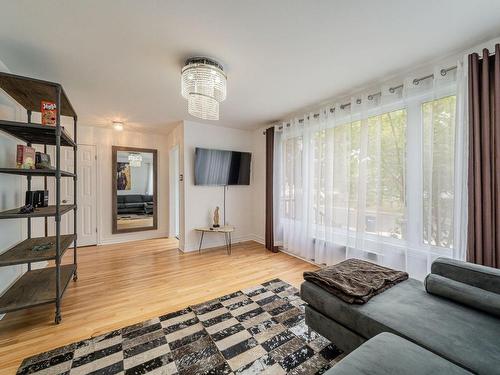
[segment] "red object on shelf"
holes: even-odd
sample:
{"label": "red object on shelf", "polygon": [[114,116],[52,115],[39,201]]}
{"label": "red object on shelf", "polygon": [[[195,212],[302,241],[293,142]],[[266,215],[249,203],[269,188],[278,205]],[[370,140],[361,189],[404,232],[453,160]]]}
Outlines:
{"label": "red object on shelf", "polygon": [[17,155],[16,160],[17,168],[24,169],[35,169],[35,150],[34,148],[22,145],[17,145]]}
{"label": "red object on shelf", "polygon": [[55,102],[45,101],[41,100],[41,121],[42,125],[55,125],[56,123],[57,111],[57,107]]}

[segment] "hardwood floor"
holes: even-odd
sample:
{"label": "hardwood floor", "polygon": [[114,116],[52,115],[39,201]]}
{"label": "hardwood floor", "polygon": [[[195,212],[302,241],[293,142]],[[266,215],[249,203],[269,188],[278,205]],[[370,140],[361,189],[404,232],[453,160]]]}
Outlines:
{"label": "hardwood floor", "polygon": [[[54,305],[48,305],[9,314],[0,322],[0,374],[14,374],[23,359],[32,355],[170,312],[275,278],[279,278],[297,286],[302,282],[302,271],[316,269],[313,265],[283,253],[272,253],[256,242],[247,242],[233,245],[232,255],[228,256],[223,248],[185,254],[176,249],[177,241],[170,239],[156,239],[121,244],[98,246],[79,249],[79,280],[69,285],[62,303],[63,322],[59,325],[54,325]],[[72,251],[68,251],[63,263],[70,263]]]}

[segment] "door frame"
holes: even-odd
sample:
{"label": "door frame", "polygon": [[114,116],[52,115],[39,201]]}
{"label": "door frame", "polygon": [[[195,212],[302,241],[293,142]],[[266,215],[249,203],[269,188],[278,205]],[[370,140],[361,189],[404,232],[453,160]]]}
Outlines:
{"label": "door frame", "polygon": [[[179,179],[180,173],[180,148],[178,144],[177,144],[170,148],[169,153],[169,225],[169,237],[179,237],[180,233],[180,183]],[[177,155],[177,165],[174,164],[174,160],[173,155],[175,151]],[[175,205],[177,205],[177,213],[176,209]],[[176,226],[177,228],[177,234],[176,231]],[[177,186],[177,189],[174,188]]]}
{"label": "door frame", "polygon": [[[98,161],[98,149],[97,145],[88,143],[78,143],[78,148],[81,146],[88,146],[93,147],[94,151],[94,169],[95,179],[94,186],[92,187],[95,194],[95,207],[94,211],[96,227],[96,233],[95,244],[83,245],[78,245],[78,240],[77,243],[78,247],[96,246],[100,244],[100,224],[99,220],[100,216],[97,211],[100,203],[100,198],[101,194],[97,188],[100,184],[99,184]],[[77,209],[77,215],[82,210]],[[78,218],[78,222],[81,222],[81,218]],[[81,181],[81,178],[77,179]]]}

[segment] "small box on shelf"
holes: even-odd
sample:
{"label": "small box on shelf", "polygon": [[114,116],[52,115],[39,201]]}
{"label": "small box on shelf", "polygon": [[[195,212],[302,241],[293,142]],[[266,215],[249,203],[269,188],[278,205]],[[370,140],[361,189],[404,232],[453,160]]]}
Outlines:
{"label": "small box on shelf", "polygon": [[52,169],[50,155],[45,153],[40,152],[36,152],[35,157],[35,165],[36,169]]}
{"label": "small box on shelf", "polygon": [[35,150],[34,148],[22,145],[17,145],[17,153],[16,162],[17,168],[24,169],[35,169]]}
{"label": "small box on shelf", "polygon": [[55,102],[48,101],[42,100],[41,103],[41,121],[42,125],[49,125],[54,126],[56,125],[57,113],[57,107]]}

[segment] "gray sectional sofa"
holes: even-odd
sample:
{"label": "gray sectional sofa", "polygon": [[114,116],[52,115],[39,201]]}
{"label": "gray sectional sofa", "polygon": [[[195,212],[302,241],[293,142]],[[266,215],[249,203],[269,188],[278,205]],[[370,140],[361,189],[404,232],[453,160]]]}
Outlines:
{"label": "gray sectional sofa", "polygon": [[369,340],[351,353],[332,368],[324,374],[327,375],[435,375],[471,375],[472,373],[421,347],[398,336],[386,332],[380,334]]}
{"label": "gray sectional sofa", "polygon": [[137,214],[141,215],[148,214],[152,214],[153,206],[153,195],[128,194],[130,195],[117,195],[117,212],[119,215],[132,214]]}
{"label": "gray sectional sofa", "polygon": [[[432,265],[431,275],[435,275],[432,280],[432,291],[442,295],[435,295],[427,292],[424,283],[414,279],[404,281],[376,296],[363,305],[349,304],[337,298],[311,282],[304,282],[301,287],[301,298],[307,302],[306,311],[306,322],[309,327],[331,340],[343,350],[348,353],[354,350],[365,342],[381,333],[388,332],[401,337],[472,373],[483,374],[500,374],[500,316],[496,315],[495,304],[500,302],[500,270],[447,259],[439,258]],[[453,286],[445,285],[443,292],[438,289],[442,286],[439,280],[439,276],[451,282]]]}

